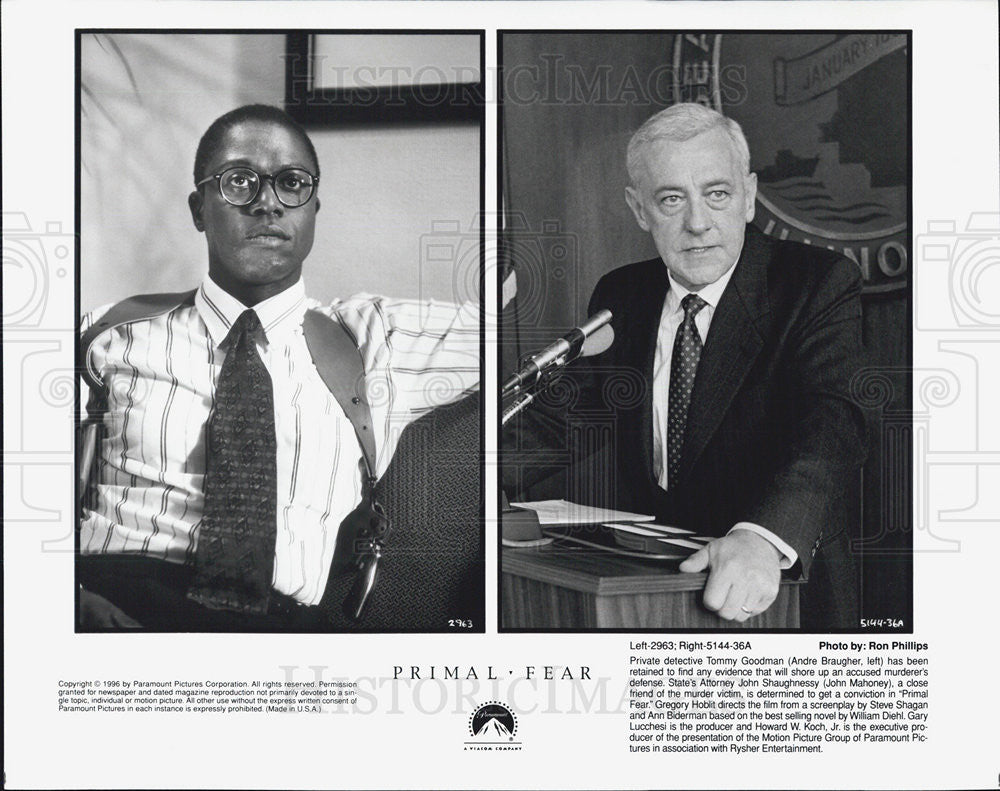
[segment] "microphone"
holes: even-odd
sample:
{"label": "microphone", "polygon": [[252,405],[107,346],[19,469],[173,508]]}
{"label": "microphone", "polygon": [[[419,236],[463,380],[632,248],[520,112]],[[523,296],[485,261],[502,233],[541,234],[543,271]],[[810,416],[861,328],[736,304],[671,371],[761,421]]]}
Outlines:
{"label": "microphone", "polygon": [[600,354],[607,350],[612,345],[615,335],[612,327],[608,324],[601,327],[589,337],[585,339],[580,352],[579,357],[587,357]]}
{"label": "microphone", "polygon": [[504,382],[501,392],[501,398],[515,392],[527,384],[533,384],[544,370],[565,365],[580,356],[589,356],[603,352],[610,346],[614,338],[613,329],[608,325],[612,318],[611,312],[605,309],[591,317],[579,327],[573,329],[553,343],[530,357],[521,368]]}

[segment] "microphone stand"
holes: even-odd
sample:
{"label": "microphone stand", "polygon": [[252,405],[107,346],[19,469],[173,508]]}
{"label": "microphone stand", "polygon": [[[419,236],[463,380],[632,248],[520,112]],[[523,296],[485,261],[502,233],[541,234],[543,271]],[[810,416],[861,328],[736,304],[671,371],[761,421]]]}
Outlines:
{"label": "microphone stand", "polygon": [[[546,545],[553,542],[553,538],[543,535],[537,514],[532,510],[511,507],[504,492],[502,498],[503,506],[501,512],[501,529],[502,545],[512,547],[533,547]],[[513,396],[513,400],[502,411],[501,426],[525,409],[556,380],[564,367],[582,355],[582,343],[568,353],[554,360],[536,374],[529,384],[519,385],[505,396],[501,390],[501,402],[506,398]],[[524,355],[519,359],[518,368],[523,369],[527,361],[531,359],[531,355]]]}
{"label": "microphone stand", "polygon": [[[510,506],[506,493],[501,490],[502,500],[500,525],[502,544],[507,547],[523,548],[544,546],[552,543],[554,539],[543,534],[537,514],[532,510]],[[557,377],[562,367],[572,360],[560,359],[539,372],[532,383],[518,388],[505,396],[501,393],[501,399],[514,397],[510,403],[502,412],[501,426],[505,425],[515,415],[527,408]],[[519,362],[519,367],[523,367],[525,361],[530,356],[523,356]]]}
{"label": "microphone stand", "polygon": [[528,392],[518,393],[512,404],[505,408],[502,413],[501,427],[504,425],[517,414],[525,409],[534,401],[535,395]]}
{"label": "microphone stand", "polygon": [[[523,356],[519,359],[517,371],[500,387],[500,401],[513,397],[512,401],[501,411],[501,426],[505,425],[517,414],[524,410],[555,381],[563,368],[583,355],[584,344],[590,334],[600,332],[612,319],[610,311],[602,310],[580,327],[573,330],[556,343],[542,351]],[[543,536],[538,517],[534,511],[511,507],[504,492],[501,523],[502,543],[506,546],[539,546],[553,542],[551,537]],[[606,337],[604,346],[590,353],[600,353],[611,343]],[[614,337],[610,328],[604,332]]]}
{"label": "microphone stand", "polygon": [[[503,426],[517,414],[524,410],[535,400],[538,395],[546,390],[557,377],[563,367],[579,357],[579,352],[571,358],[561,358],[539,373],[535,381],[525,389],[519,388],[513,392],[514,398],[508,406],[503,409],[501,417],[501,426]],[[530,355],[524,355],[521,360],[530,359]],[[519,362],[519,366],[523,366],[523,362]]]}

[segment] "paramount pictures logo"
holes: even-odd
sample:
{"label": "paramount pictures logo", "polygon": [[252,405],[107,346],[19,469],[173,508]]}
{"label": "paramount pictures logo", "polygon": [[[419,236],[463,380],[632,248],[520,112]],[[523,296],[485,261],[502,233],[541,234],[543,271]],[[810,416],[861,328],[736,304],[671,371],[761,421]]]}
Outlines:
{"label": "paramount pictures logo", "polygon": [[498,701],[490,701],[477,707],[469,718],[469,739],[464,743],[466,751],[521,751],[521,742],[515,740],[518,727],[516,716],[508,706]]}

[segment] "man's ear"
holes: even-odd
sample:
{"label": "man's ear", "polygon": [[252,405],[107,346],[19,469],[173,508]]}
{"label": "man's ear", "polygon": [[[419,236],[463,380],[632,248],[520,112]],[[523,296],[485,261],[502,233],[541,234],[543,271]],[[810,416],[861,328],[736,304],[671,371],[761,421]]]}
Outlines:
{"label": "man's ear", "polygon": [[190,193],[188,199],[189,208],[192,216],[193,223],[198,231],[204,232],[203,209],[203,198],[199,189]]}
{"label": "man's ear", "polygon": [[641,229],[648,232],[650,230],[650,226],[647,220],[641,198],[637,190],[631,186],[627,186],[625,192],[626,201]]}
{"label": "man's ear", "polygon": [[755,215],[755,211],[757,188],[757,175],[754,173],[749,173],[744,180],[746,205],[745,210],[745,218],[747,223],[751,222]]}
{"label": "man's ear", "polygon": [[320,201],[318,197],[315,200],[315,212],[318,213],[320,208]]}

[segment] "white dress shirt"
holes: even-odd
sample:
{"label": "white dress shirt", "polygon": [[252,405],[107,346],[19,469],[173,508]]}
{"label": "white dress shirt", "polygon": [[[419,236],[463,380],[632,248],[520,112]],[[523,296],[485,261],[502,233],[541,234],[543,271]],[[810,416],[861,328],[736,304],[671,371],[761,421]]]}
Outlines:
{"label": "white dress shirt", "polygon": [[[258,351],[273,380],[277,450],[277,528],[273,588],[306,604],[317,604],[323,596],[340,522],[361,500],[365,463],[352,425],[318,374],[306,345],[301,325],[306,309],[314,308],[341,321],[355,337],[363,358],[379,476],[386,471],[404,427],[424,413],[477,388],[479,377],[479,312],[474,306],[395,300],[363,294],[322,307],[306,297],[302,282],[254,306],[267,340],[258,342]],[[194,559],[204,503],[205,437],[218,377],[227,353],[226,335],[246,307],[206,277],[191,306],[181,306],[160,317],[119,327],[98,336],[88,362],[108,387],[105,439],[95,460],[97,480],[82,521],[80,547],[83,554],[111,553],[144,555],[180,564]],[[82,332],[104,313],[109,305],[84,317]]]}
{"label": "white dress shirt", "polygon": [[[676,333],[683,321],[684,315],[682,301],[689,293],[696,293],[707,304],[695,315],[694,322],[703,344],[707,339],[714,313],[735,269],[735,263],[717,281],[702,287],[698,292],[693,292],[678,283],[668,271],[669,288],[662,308],[654,357],[652,415],[654,470],[660,487],[668,490],[667,439],[671,360]],[[770,531],[761,526],[748,522],[739,522],[729,530],[744,529],[757,533],[771,543],[782,553],[781,568],[790,568],[797,559],[797,554],[793,548]]]}

